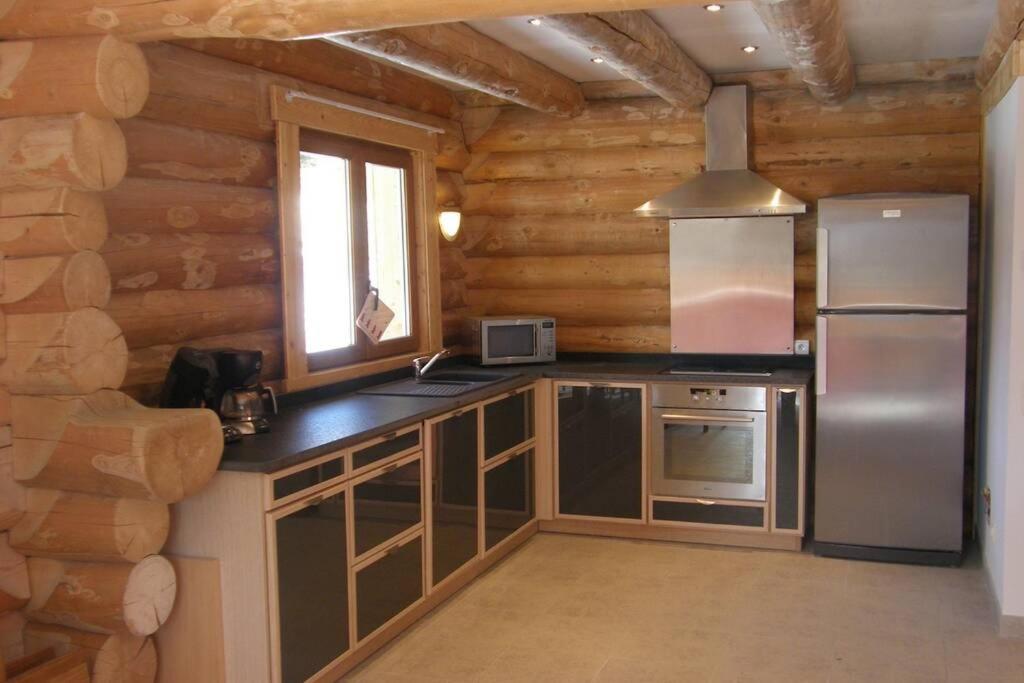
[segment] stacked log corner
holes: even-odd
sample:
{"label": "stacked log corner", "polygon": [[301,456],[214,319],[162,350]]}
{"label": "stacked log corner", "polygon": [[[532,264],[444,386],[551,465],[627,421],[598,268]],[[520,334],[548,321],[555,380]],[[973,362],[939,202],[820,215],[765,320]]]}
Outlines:
{"label": "stacked log corner", "polygon": [[[150,92],[150,71],[141,48],[106,35],[4,42],[0,47],[5,89],[0,102],[0,402],[0,654],[6,661],[43,651],[88,664],[91,681],[154,681],[158,667],[151,637],[171,613],[177,588],[173,565],[160,555],[169,530],[169,505],[201,490],[215,473],[224,447],[218,418],[209,410],[149,410],[118,390],[128,372],[129,354],[123,328],[105,311],[117,285],[101,252],[109,234],[103,194],[118,187],[128,170],[127,135],[117,121],[140,113]],[[265,165],[248,155],[234,174],[269,173]],[[34,671],[41,676],[64,665],[53,659]]]}

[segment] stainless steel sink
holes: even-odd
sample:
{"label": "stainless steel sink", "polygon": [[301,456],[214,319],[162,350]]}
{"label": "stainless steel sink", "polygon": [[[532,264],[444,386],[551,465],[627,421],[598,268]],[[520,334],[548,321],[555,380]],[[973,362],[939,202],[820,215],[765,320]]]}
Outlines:
{"label": "stainless steel sink", "polygon": [[483,373],[469,372],[447,371],[428,374],[419,380],[411,378],[361,390],[357,393],[367,395],[439,397],[455,397],[519,375],[513,374]]}

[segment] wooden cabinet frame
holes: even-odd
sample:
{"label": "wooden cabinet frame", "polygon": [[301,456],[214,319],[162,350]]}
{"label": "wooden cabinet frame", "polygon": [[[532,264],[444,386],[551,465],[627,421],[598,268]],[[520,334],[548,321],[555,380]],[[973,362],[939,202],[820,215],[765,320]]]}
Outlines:
{"label": "wooden cabinet frame", "polygon": [[[552,489],[553,505],[552,514],[554,519],[586,521],[641,526],[649,524],[649,498],[650,484],[649,480],[650,408],[650,392],[647,383],[571,381],[555,380],[552,387],[552,407],[553,415],[551,427],[552,451],[551,455],[552,467]],[[559,487],[559,422],[558,391],[560,387],[609,388],[637,389],[641,390],[642,411],[641,464],[641,519],[614,518],[560,513]]]}
{"label": "wooden cabinet frame", "polygon": [[[407,535],[413,530],[422,527],[426,518],[424,506],[426,483],[424,464],[425,457],[423,450],[418,450],[410,455],[396,459],[390,459],[380,466],[357,477],[348,482],[352,492],[351,499],[351,507],[353,538],[353,553],[352,560],[353,564],[365,564],[370,557],[378,554],[392,545],[397,538]],[[420,521],[410,529],[402,532],[355,556],[355,488],[364,483],[417,461],[420,463]]]}
{"label": "wooden cabinet frame", "polygon": [[[517,447],[506,451],[499,456],[493,457],[480,467],[478,473],[478,491],[479,495],[478,518],[478,548],[481,556],[489,556],[495,553],[500,553],[506,545],[516,541],[518,534],[524,528],[537,522],[537,489],[536,482],[537,476],[535,438],[531,438]],[[534,451],[533,476],[533,512],[530,518],[517,530],[488,549],[486,545],[486,475],[491,471],[519,457],[524,457],[529,451]]]}

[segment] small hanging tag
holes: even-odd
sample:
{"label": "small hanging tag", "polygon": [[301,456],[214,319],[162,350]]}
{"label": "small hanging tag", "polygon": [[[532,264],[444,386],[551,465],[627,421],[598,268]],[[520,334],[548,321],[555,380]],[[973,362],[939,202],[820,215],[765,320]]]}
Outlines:
{"label": "small hanging tag", "polygon": [[378,344],[391,321],[395,318],[395,314],[385,303],[380,300],[378,291],[371,287],[356,321],[357,327],[365,333],[372,343]]}

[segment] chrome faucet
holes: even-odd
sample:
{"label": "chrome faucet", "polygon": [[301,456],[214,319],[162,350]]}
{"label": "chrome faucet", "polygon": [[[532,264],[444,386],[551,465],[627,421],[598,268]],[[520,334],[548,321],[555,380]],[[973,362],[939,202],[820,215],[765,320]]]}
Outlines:
{"label": "chrome faucet", "polygon": [[441,358],[449,354],[448,348],[443,348],[432,356],[424,356],[416,358],[412,361],[415,374],[415,378],[417,381],[421,380],[424,374],[429,371],[432,366]]}

